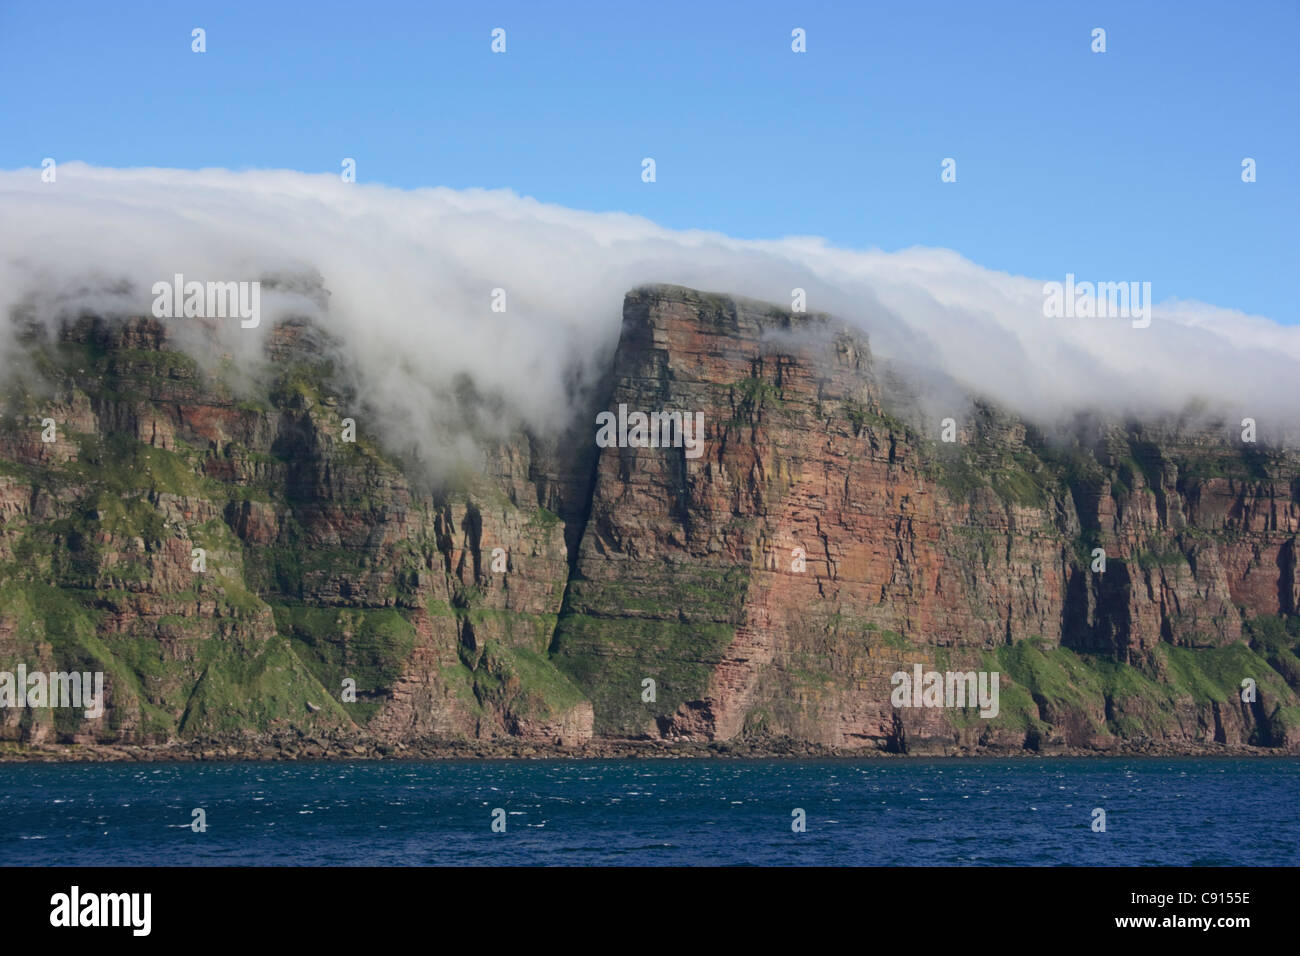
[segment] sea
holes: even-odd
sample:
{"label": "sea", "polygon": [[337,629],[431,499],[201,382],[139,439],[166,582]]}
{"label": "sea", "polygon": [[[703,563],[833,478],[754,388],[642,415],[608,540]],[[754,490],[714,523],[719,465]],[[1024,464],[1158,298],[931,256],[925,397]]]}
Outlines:
{"label": "sea", "polygon": [[1088,866],[1293,866],[1300,863],[1300,758],[1132,758],[743,760],[729,759],[0,764],[0,866],[103,865],[657,866],[878,866],[1077,865]]}

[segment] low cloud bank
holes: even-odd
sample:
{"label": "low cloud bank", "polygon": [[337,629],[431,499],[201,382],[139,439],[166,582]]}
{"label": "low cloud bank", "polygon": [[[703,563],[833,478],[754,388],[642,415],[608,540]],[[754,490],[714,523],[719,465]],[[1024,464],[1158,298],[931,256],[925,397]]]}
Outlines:
{"label": "low cloud bank", "polygon": [[[280,276],[291,281],[263,284],[256,329],[229,318],[221,330],[225,348],[244,357],[260,353],[262,336],[282,317],[308,314],[338,338],[357,372],[361,397],[387,420],[391,439],[418,448],[447,425],[446,395],[465,379],[538,430],[564,424],[582,387],[595,381],[617,340],[623,294],[639,284],[666,282],[790,305],[792,288],[806,289],[808,310],[830,312],[864,329],[875,353],[907,368],[922,392],[942,392],[950,380],[1044,424],[1081,409],[1154,418],[1201,407],[1209,417],[1258,419],[1262,441],[1295,429],[1300,418],[1300,329],[1231,310],[1156,296],[1148,328],[1124,318],[1044,316],[1044,283],[1064,276],[1022,277],[983,269],[950,250],[917,248],[894,252],[841,250],[816,237],[749,241],[709,232],[668,230],[633,215],[573,211],[501,191],[393,188],[341,182],[336,175],[273,171],[107,169],[66,162],[48,184],[38,168],[0,172],[0,311],[19,310],[51,325],[86,310],[106,314],[150,314],[158,281],[245,281]],[[14,346],[8,329],[0,343],[0,364]],[[299,280],[318,275],[327,299]],[[1129,276],[1078,276],[1079,282],[1133,279]],[[491,309],[497,289],[504,290],[506,312]]]}

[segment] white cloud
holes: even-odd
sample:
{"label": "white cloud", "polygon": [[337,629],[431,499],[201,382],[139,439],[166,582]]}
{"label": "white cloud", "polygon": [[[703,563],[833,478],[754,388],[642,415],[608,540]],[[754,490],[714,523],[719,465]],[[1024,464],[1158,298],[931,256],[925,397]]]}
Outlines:
{"label": "white cloud", "polygon": [[[1266,436],[1269,422],[1297,419],[1300,328],[1193,302],[1166,299],[1155,306],[1150,328],[1136,329],[1125,319],[1044,318],[1042,282],[1064,276],[1028,278],[987,270],[948,250],[915,248],[893,253],[839,249],[814,236],[746,242],[715,233],[668,230],[633,215],[579,212],[498,191],[403,190],[287,171],[106,169],[65,162],[54,184],[41,183],[39,169],[0,172],[0,310],[29,302],[48,321],[79,307],[149,314],[151,284],[179,272],[193,279],[255,279],[271,272],[319,272],[331,297],[320,322],[342,339],[360,371],[364,395],[410,442],[438,429],[447,387],[462,373],[471,375],[481,391],[500,395],[523,417],[542,427],[563,418],[573,374],[595,375],[617,341],[623,293],[640,284],[666,282],[789,304],[792,287],[807,289],[809,310],[831,312],[864,328],[875,351],[940,380],[945,375],[1039,421],[1081,406],[1148,415],[1179,411],[1196,399],[1228,417],[1250,414]],[[276,314],[304,308],[301,298],[264,295],[262,328],[228,331],[239,352],[252,352]],[[508,314],[490,312],[491,289],[507,290]],[[107,283],[126,278],[134,292],[109,295]],[[1079,276],[1091,280],[1130,280],[1141,276]]]}

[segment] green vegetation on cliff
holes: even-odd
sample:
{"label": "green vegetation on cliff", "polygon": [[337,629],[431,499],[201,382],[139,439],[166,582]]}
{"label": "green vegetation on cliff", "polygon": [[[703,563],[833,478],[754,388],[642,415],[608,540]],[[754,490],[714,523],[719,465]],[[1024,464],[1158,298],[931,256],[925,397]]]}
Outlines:
{"label": "green vegetation on cliff", "polygon": [[[694,307],[629,321],[672,321],[727,347],[699,349],[704,372],[655,345],[654,374],[629,383],[665,407],[684,395],[706,407],[726,452],[639,471],[628,457],[599,500],[577,501],[591,472],[566,474],[525,439],[485,438],[480,462],[447,465],[436,480],[382,445],[347,391],[338,353],[278,332],[268,365],[240,374],[228,356],[197,361],[163,345],[157,323],[82,323],[57,342],[27,342],[32,361],[9,382],[0,430],[0,665],[105,671],[111,699],[108,720],[92,726],[70,711],[30,712],[2,726],[5,737],[155,741],[203,734],[372,728],[396,735],[578,734],[591,704],[596,735],[710,734],[724,709],[744,739],[902,738],[898,727],[878,726],[877,694],[894,667],[978,668],[1002,673],[1000,715],[987,722],[966,709],[923,724],[943,744],[1108,747],[1121,740],[1244,741],[1293,749],[1300,740],[1300,626],[1296,606],[1294,507],[1300,498],[1294,455],[1091,423],[1052,438],[977,402],[956,445],[943,442],[880,394],[865,343],[840,343],[834,370],[812,375],[779,349],[803,318],[733,299],[658,287],[640,299]],[[796,588],[764,558],[791,534],[817,544],[816,584]],[[458,381],[453,400],[496,411],[495,400]],[[498,543],[510,552],[509,572],[489,571],[486,557]],[[1106,578],[1088,570],[1094,547],[1108,551]],[[58,441],[39,440],[44,418],[56,419]],[[359,421],[355,442],[340,437],[344,417]],[[356,681],[357,702],[340,700],[346,679]],[[205,552],[205,571],[191,569],[193,548]],[[1241,700],[1248,679],[1258,698]]]}

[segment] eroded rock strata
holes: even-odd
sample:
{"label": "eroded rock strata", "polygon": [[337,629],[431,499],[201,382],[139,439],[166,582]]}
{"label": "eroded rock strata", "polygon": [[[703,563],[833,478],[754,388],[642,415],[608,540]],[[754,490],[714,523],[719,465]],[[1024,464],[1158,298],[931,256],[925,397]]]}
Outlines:
{"label": "eroded rock strata", "polygon": [[[9,756],[141,747],[157,752],[276,755],[289,737],[293,756],[438,752],[502,745],[531,752],[612,752],[679,742],[687,752],[1097,752],[1118,749],[1300,751],[1299,458],[1295,450],[1239,443],[1191,426],[1081,419],[1051,436],[985,403],[957,410],[958,442],[940,443],[938,425],[873,360],[866,338],[824,315],[794,315],[764,304],[661,285],[627,295],[621,338],[596,402],[562,435],[477,434],[478,460],[432,471],[388,447],[310,325],[290,322],[274,331],[259,376],[191,359],[158,320],[82,318],[50,340],[28,331],[24,369],[10,381],[0,436],[0,669],[103,670],[106,712],[93,722],[72,709],[0,709],[0,748]],[[920,663],[926,670],[999,672],[1000,712],[892,706],[890,675]],[[619,409],[703,413],[700,447],[597,447],[593,415]],[[1090,569],[1095,548],[1106,552],[1105,573]],[[1245,678],[1256,682],[1255,701],[1240,699]],[[343,441],[346,417],[356,421],[356,441]],[[55,441],[42,441],[44,420],[56,422]]]}

